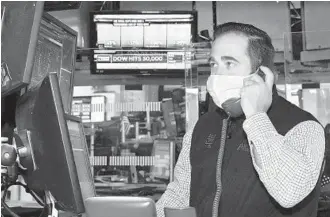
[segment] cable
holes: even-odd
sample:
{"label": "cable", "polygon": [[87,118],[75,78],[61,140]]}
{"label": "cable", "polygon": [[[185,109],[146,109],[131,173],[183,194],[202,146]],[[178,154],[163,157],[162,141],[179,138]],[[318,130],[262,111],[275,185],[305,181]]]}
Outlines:
{"label": "cable", "polygon": [[45,193],[44,198],[43,204],[44,203],[43,209],[39,216],[40,217],[42,217],[44,213],[47,209],[45,208],[49,208],[48,207],[46,199],[46,195]]}
{"label": "cable", "polygon": [[44,203],[35,192],[31,191],[30,193],[35,200],[36,200],[39,205],[44,206],[45,204]]}
{"label": "cable", "polygon": [[293,9],[297,16],[297,18],[301,19],[301,16],[295,7],[295,6],[292,1],[289,1],[289,2],[291,5]]}
{"label": "cable", "polygon": [[227,136],[228,124],[230,117],[230,115],[227,119],[223,119],[222,126],[222,132],[221,137],[220,146],[218,154],[217,164],[216,177],[216,184],[217,182],[216,192],[213,203],[212,212],[212,217],[218,217],[218,212],[220,200],[222,192],[222,184],[221,180],[222,164],[224,152],[225,145]]}
{"label": "cable", "polygon": [[[6,187],[3,198],[2,197],[1,203],[3,208],[13,217],[20,217],[20,216],[16,214],[16,213],[12,211],[10,207],[6,204],[4,199],[6,196],[8,189],[11,185],[7,187]],[[44,199],[41,203],[43,204],[43,208],[41,214],[40,213],[39,217],[42,217],[45,211],[48,206],[46,202],[46,196],[45,194]],[[19,185],[22,184],[23,187],[25,185],[23,184],[21,183],[17,185]],[[1,216],[3,217],[2,213]],[[33,192],[32,190],[31,192]]]}
{"label": "cable", "polygon": [[6,185],[4,185],[5,187],[3,191],[4,191],[2,198],[2,201],[5,201],[7,193],[9,187]]}
{"label": "cable", "polygon": [[295,26],[296,24],[301,23],[301,20],[300,20],[296,22],[292,24],[291,23],[291,27]]}
{"label": "cable", "polygon": [[4,193],[2,199],[3,200],[5,200],[8,190],[11,186],[18,185],[24,187],[26,192],[31,194],[31,195],[36,201],[40,206],[44,206],[44,203],[36,193],[28,188],[28,186],[20,182],[16,182],[8,185],[3,185],[5,186]]}
{"label": "cable", "polygon": [[106,2],[107,1],[103,1],[101,8],[100,6],[100,11],[102,11],[104,6],[105,6]]}
{"label": "cable", "polygon": [[28,188],[28,186],[20,182],[15,182],[15,183],[9,186],[9,187],[13,185],[19,185],[25,188],[26,192],[31,194],[32,196],[36,201],[39,205],[44,206],[44,203],[40,197],[33,191]]}

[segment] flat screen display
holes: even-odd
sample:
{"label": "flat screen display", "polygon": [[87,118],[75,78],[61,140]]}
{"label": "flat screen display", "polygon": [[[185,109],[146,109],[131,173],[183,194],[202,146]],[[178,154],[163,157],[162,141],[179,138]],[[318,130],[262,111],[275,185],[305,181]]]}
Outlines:
{"label": "flat screen display", "polygon": [[78,34],[53,17],[46,13],[44,13],[41,20],[34,58],[31,81],[28,87],[28,91],[39,87],[45,77],[52,72],[56,72],[59,80],[60,89],[65,113],[70,114],[73,89],[73,78],[75,66],[77,35]]}
{"label": "flat screen display", "polygon": [[91,172],[91,166],[89,161],[89,157],[88,150],[84,133],[82,127],[81,123],[79,121],[75,121],[74,118],[68,118],[70,116],[67,116],[67,123],[68,128],[74,156],[75,164],[80,166],[76,166],[81,189],[82,191],[82,195],[84,200],[90,197],[95,196],[95,191],[93,179]]}
{"label": "flat screen display", "polygon": [[1,3],[1,96],[3,97],[11,94],[27,86],[31,82],[31,77],[34,54],[35,52],[40,22],[42,15],[44,2],[27,1],[25,2],[3,1]]}
{"label": "flat screen display", "polygon": [[92,33],[94,27],[94,32],[92,36],[92,46],[102,48],[129,48],[133,47],[138,48],[181,48],[182,46],[189,45],[192,41],[195,20],[194,13],[181,12],[175,13],[135,13],[126,14],[123,12],[120,14],[111,14],[107,13],[92,14]]}
{"label": "flat screen display", "polygon": [[91,34],[91,44],[95,49],[92,55],[91,74],[170,74],[181,73],[184,77],[185,59],[184,48],[192,43],[196,34],[196,13],[194,12],[136,12],[121,11],[119,12],[98,12],[92,13]]}

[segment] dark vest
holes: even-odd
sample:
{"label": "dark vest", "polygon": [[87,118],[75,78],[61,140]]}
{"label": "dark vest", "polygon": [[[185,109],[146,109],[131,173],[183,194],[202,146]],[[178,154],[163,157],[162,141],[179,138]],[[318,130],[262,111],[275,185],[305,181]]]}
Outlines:
{"label": "dark vest", "polygon": [[[223,188],[219,208],[219,217],[279,217],[283,216],[306,217],[316,217],[319,196],[320,182],[318,182],[314,190],[300,203],[292,208],[286,209],[282,207],[271,197],[258,177],[253,165],[246,135],[242,127],[244,117],[240,118],[230,119],[227,135],[222,167],[222,182]],[[222,120],[228,117],[224,111],[219,109],[216,111],[207,113],[201,116],[194,129],[192,137],[190,154],[191,168],[191,173],[190,206],[195,207],[197,212],[198,217],[212,217],[212,207],[216,189],[216,165],[220,143],[222,124]],[[304,111],[277,95],[276,91],[274,91],[272,106],[268,112],[269,117],[279,134],[284,135],[296,125],[304,121],[311,120],[317,121],[312,115]]]}

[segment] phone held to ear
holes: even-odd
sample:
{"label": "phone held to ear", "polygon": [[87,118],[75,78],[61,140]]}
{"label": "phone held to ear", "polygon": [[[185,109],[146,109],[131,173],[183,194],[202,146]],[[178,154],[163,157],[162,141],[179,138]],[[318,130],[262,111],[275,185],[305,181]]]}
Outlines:
{"label": "phone held to ear", "polygon": [[224,102],[222,105],[223,110],[231,117],[235,118],[240,116],[244,113],[243,112],[241,105],[241,101],[240,98],[231,98]]}
{"label": "phone held to ear", "polygon": [[[222,105],[223,110],[231,117],[235,118],[240,116],[244,113],[242,109],[241,104],[240,98],[231,98],[224,102]],[[265,76],[266,76],[264,72],[259,68],[258,68],[256,73],[265,81]]]}

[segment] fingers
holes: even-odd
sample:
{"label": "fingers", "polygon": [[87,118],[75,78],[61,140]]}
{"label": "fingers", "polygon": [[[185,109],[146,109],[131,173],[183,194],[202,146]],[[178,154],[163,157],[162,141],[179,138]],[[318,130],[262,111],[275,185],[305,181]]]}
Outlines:
{"label": "fingers", "polygon": [[265,82],[267,86],[271,89],[272,89],[274,82],[274,75],[272,71],[267,67],[263,66],[260,66],[260,68],[265,75]]}
{"label": "fingers", "polygon": [[251,77],[250,78],[250,79],[258,83],[263,83],[264,81],[260,75],[256,74],[255,74]]}
{"label": "fingers", "polygon": [[244,86],[249,86],[262,83],[264,82],[262,78],[259,75],[255,74],[254,75],[245,79],[244,80]]}
{"label": "fingers", "polygon": [[242,88],[240,92],[240,97],[243,98],[244,98],[249,95],[249,91],[250,93],[252,89],[253,90],[255,86],[246,86]]}
{"label": "fingers", "polygon": [[244,82],[244,87],[253,85],[254,83],[255,85],[255,81],[254,81],[250,79],[245,79]]}
{"label": "fingers", "polygon": [[1,142],[8,142],[8,138],[6,137],[1,137]]}

